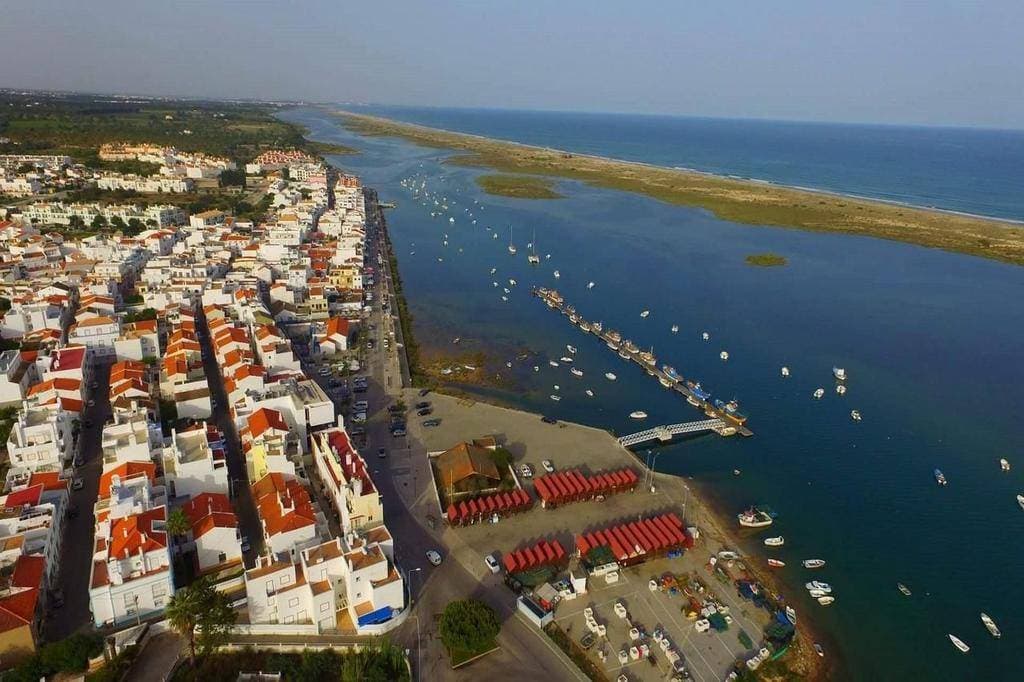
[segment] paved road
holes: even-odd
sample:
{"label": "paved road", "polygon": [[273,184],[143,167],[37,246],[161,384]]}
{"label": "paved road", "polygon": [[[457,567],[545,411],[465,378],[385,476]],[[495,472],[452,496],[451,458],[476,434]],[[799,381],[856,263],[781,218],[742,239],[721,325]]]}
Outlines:
{"label": "paved road", "polygon": [[92,619],[89,601],[89,583],[95,526],[94,507],[98,493],[99,479],[102,472],[102,430],[111,413],[108,399],[110,365],[104,363],[94,367],[92,381],[96,382],[97,389],[87,391],[96,404],[90,408],[87,402],[81,419],[80,454],[83,463],[74,474],[83,481],[83,489],[70,492],[69,513],[64,522],[64,534],[60,558],[61,567],[58,579],[59,588],[63,593],[65,602],[62,607],[45,614],[42,630],[45,641],[54,641],[62,639],[90,624]]}

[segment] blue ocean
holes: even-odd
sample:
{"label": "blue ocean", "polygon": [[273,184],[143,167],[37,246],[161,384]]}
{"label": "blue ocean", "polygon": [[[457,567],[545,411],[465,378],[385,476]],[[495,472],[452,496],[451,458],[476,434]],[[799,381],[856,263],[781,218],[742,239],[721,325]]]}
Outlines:
{"label": "blue ocean", "polygon": [[[699,437],[657,449],[656,469],[692,478],[730,516],[752,504],[767,503],[779,514],[769,533],[747,534],[740,549],[766,561],[763,536],[784,535],[786,544],[772,553],[787,563],[779,575],[799,613],[817,625],[836,680],[1024,680],[1024,580],[1024,513],[1014,497],[1024,491],[1024,343],[1024,267],[875,239],[734,224],[699,210],[571,181],[557,181],[560,200],[524,200],[487,195],[474,180],[487,170],[446,164],[450,151],[423,148],[400,139],[355,136],[323,109],[295,109],[281,116],[307,126],[313,139],[350,145],[361,153],[330,158],[396,203],[388,222],[419,344],[452,353],[451,338],[461,336],[460,351],[486,352],[494,372],[509,372],[516,388],[491,392],[502,402],[626,434],[639,426],[628,414],[643,409],[649,426],[698,419],[701,413],[530,295],[530,286],[557,287],[585,318],[601,320],[724,400],[736,398],[749,416],[754,438]],[[403,120],[553,147],[1024,220],[1024,136],[1018,132],[981,131],[505,112],[374,109]],[[831,583],[837,602],[825,609],[809,597],[802,584],[813,578]],[[567,343],[576,346],[581,378],[546,363],[565,354]],[[787,257],[786,267],[752,268],[745,256],[768,251]],[[979,619],[984,611],[1002,628],[1002,639],[991,638]],[[846,368],[846,395],[836,393],[832,367]],[[799,561],[813,557],[829,562],[820,572],[805,571]],[[526,244],[535,237],[541,265],[528,264]],[[949,633],[967,641],[972,651],[963,655],[950,644]],[[422,191],[446,198],[444,213],[425,197]],[[949,485],[936,485],[934,468],[942,468]],[[718,679],[697,667],[695,679]],[[909,598],[896,590],[899,581],[911,589]],[[999,470],[1005,456],[1012,471]]]}

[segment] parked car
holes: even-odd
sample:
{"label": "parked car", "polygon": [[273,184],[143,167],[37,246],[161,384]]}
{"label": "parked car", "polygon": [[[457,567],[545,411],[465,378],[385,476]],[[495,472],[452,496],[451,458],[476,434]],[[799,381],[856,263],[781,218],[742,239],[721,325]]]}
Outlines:
{"label": "parked car", "polygon": [[91,399],[89,400],[88,401],[88,406],[90,407],[94,407],[95,405],[95,399]]}
{"label": "parked car", "polygon": [[415,407],[417,410],[422,409],[428,408],[432,405],[430,403],[426,401],[422,401],[415,404]]}
{"label": "parked car", "polygon": [[426,553],[426,557],[431,564],[435,566],[439,566],[442,562],[442,558],[439,552],[435,550],[428,550]]}
{"label": "parked car", "polygon": [[363,411],[363,412],[367,411],[369,406],[367,401],[363,400],[364,401],[358,401],[354,403],[354,409],[358,411]]}
{"label": "parked car", "polygon": [[522,464],[520,467],[520,473],[523,478],[532,478],[534,474],[533,470],[531,466],[527,464]]}
{"label": "parked car", "polygon": [[487,554],[484,559],[486,565],[492,574],[496,574],[500,572],[500,564],[496,558],[492,554]]}
{"label": "parked car", "polygon": [[76,491],[84,489],[84,481],[80,478],[74,478],[72,485],[72,490]]}
{"label": "parked car", "polygon": [[419,391],[419,395],[420,397],[424,397],[430,393],[430,389],[428,388],[424,388]]}
{"label": "parked car", "polygon": [[396,428],[391,431],[392,437],[402,437],[406,435],[406,430],[403,428]]}
{"label": "parked car", "polygon": [[364,412],[356,412],[352,417],[353,423],[365,423],[367,419],[367,414]]}
{"label": "parked car", "polygon": [[432,408],[426,407],[428,408],[424,408],[417,411],[417,415],[423,417],[421,416],[426,416],[431,415],[433,411]]}
{"label": "parked car", "polygon": [[366,435],[366,429],[361,426],[355,426],[348,430],[350,435],[357,436]]}
{"label": "parked car", "polygon": [[383,447],[379,447],[377,452],[377,456],[380,458],[386,458],[387,454],[387,449]]}
{"label": "parked car", "polygon": [[552,462],[546,459],[542,460],[541,464],[544,469],[548,473],[554,473],[555,469]]}
{"label": "parked car", "polygon": [[430,419],[422,422],[422,426],[427,428],[431,428],[436,427],[440,425],[441,421],[440,419]]}

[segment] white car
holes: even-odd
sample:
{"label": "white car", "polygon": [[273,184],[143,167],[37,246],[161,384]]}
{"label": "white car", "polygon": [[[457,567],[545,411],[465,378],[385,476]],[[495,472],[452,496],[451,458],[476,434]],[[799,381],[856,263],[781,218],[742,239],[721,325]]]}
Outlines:
{"label": "white car", "polygon": [[442,562],[442,558],[440,554],[435,550],[428,550],[426,553],[426,557],[431,564],[435,566],[439,566]]}
{"label": "white car", "polygon": [[548,473],[554,473],[555,469],[552,462],[546,459],[542,460],[541,464],[544,469]]}
{"label": "white car", "polygon": [[490,555],[486,555],[484,560],[486,565],[491,572],[491,573],[496,574],[500,572],[500,564],[494,556],[489,554]]}
{"label": "white car", "polygon": [[522,477],[528,479],[533,477],[533,471],[531,467],[527,464],[522,464],[520,467],[520,473]]}

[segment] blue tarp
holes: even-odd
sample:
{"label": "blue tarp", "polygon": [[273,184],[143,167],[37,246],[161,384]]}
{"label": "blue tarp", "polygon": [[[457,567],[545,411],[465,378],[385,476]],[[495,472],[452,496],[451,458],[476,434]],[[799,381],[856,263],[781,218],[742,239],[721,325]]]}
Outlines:
{"label": "blue tarp", "polygon": [[394,612],[391,606],[386,606],[359,617],[357,623],[360,626],[373,625],[383,623],[393,618]]}

